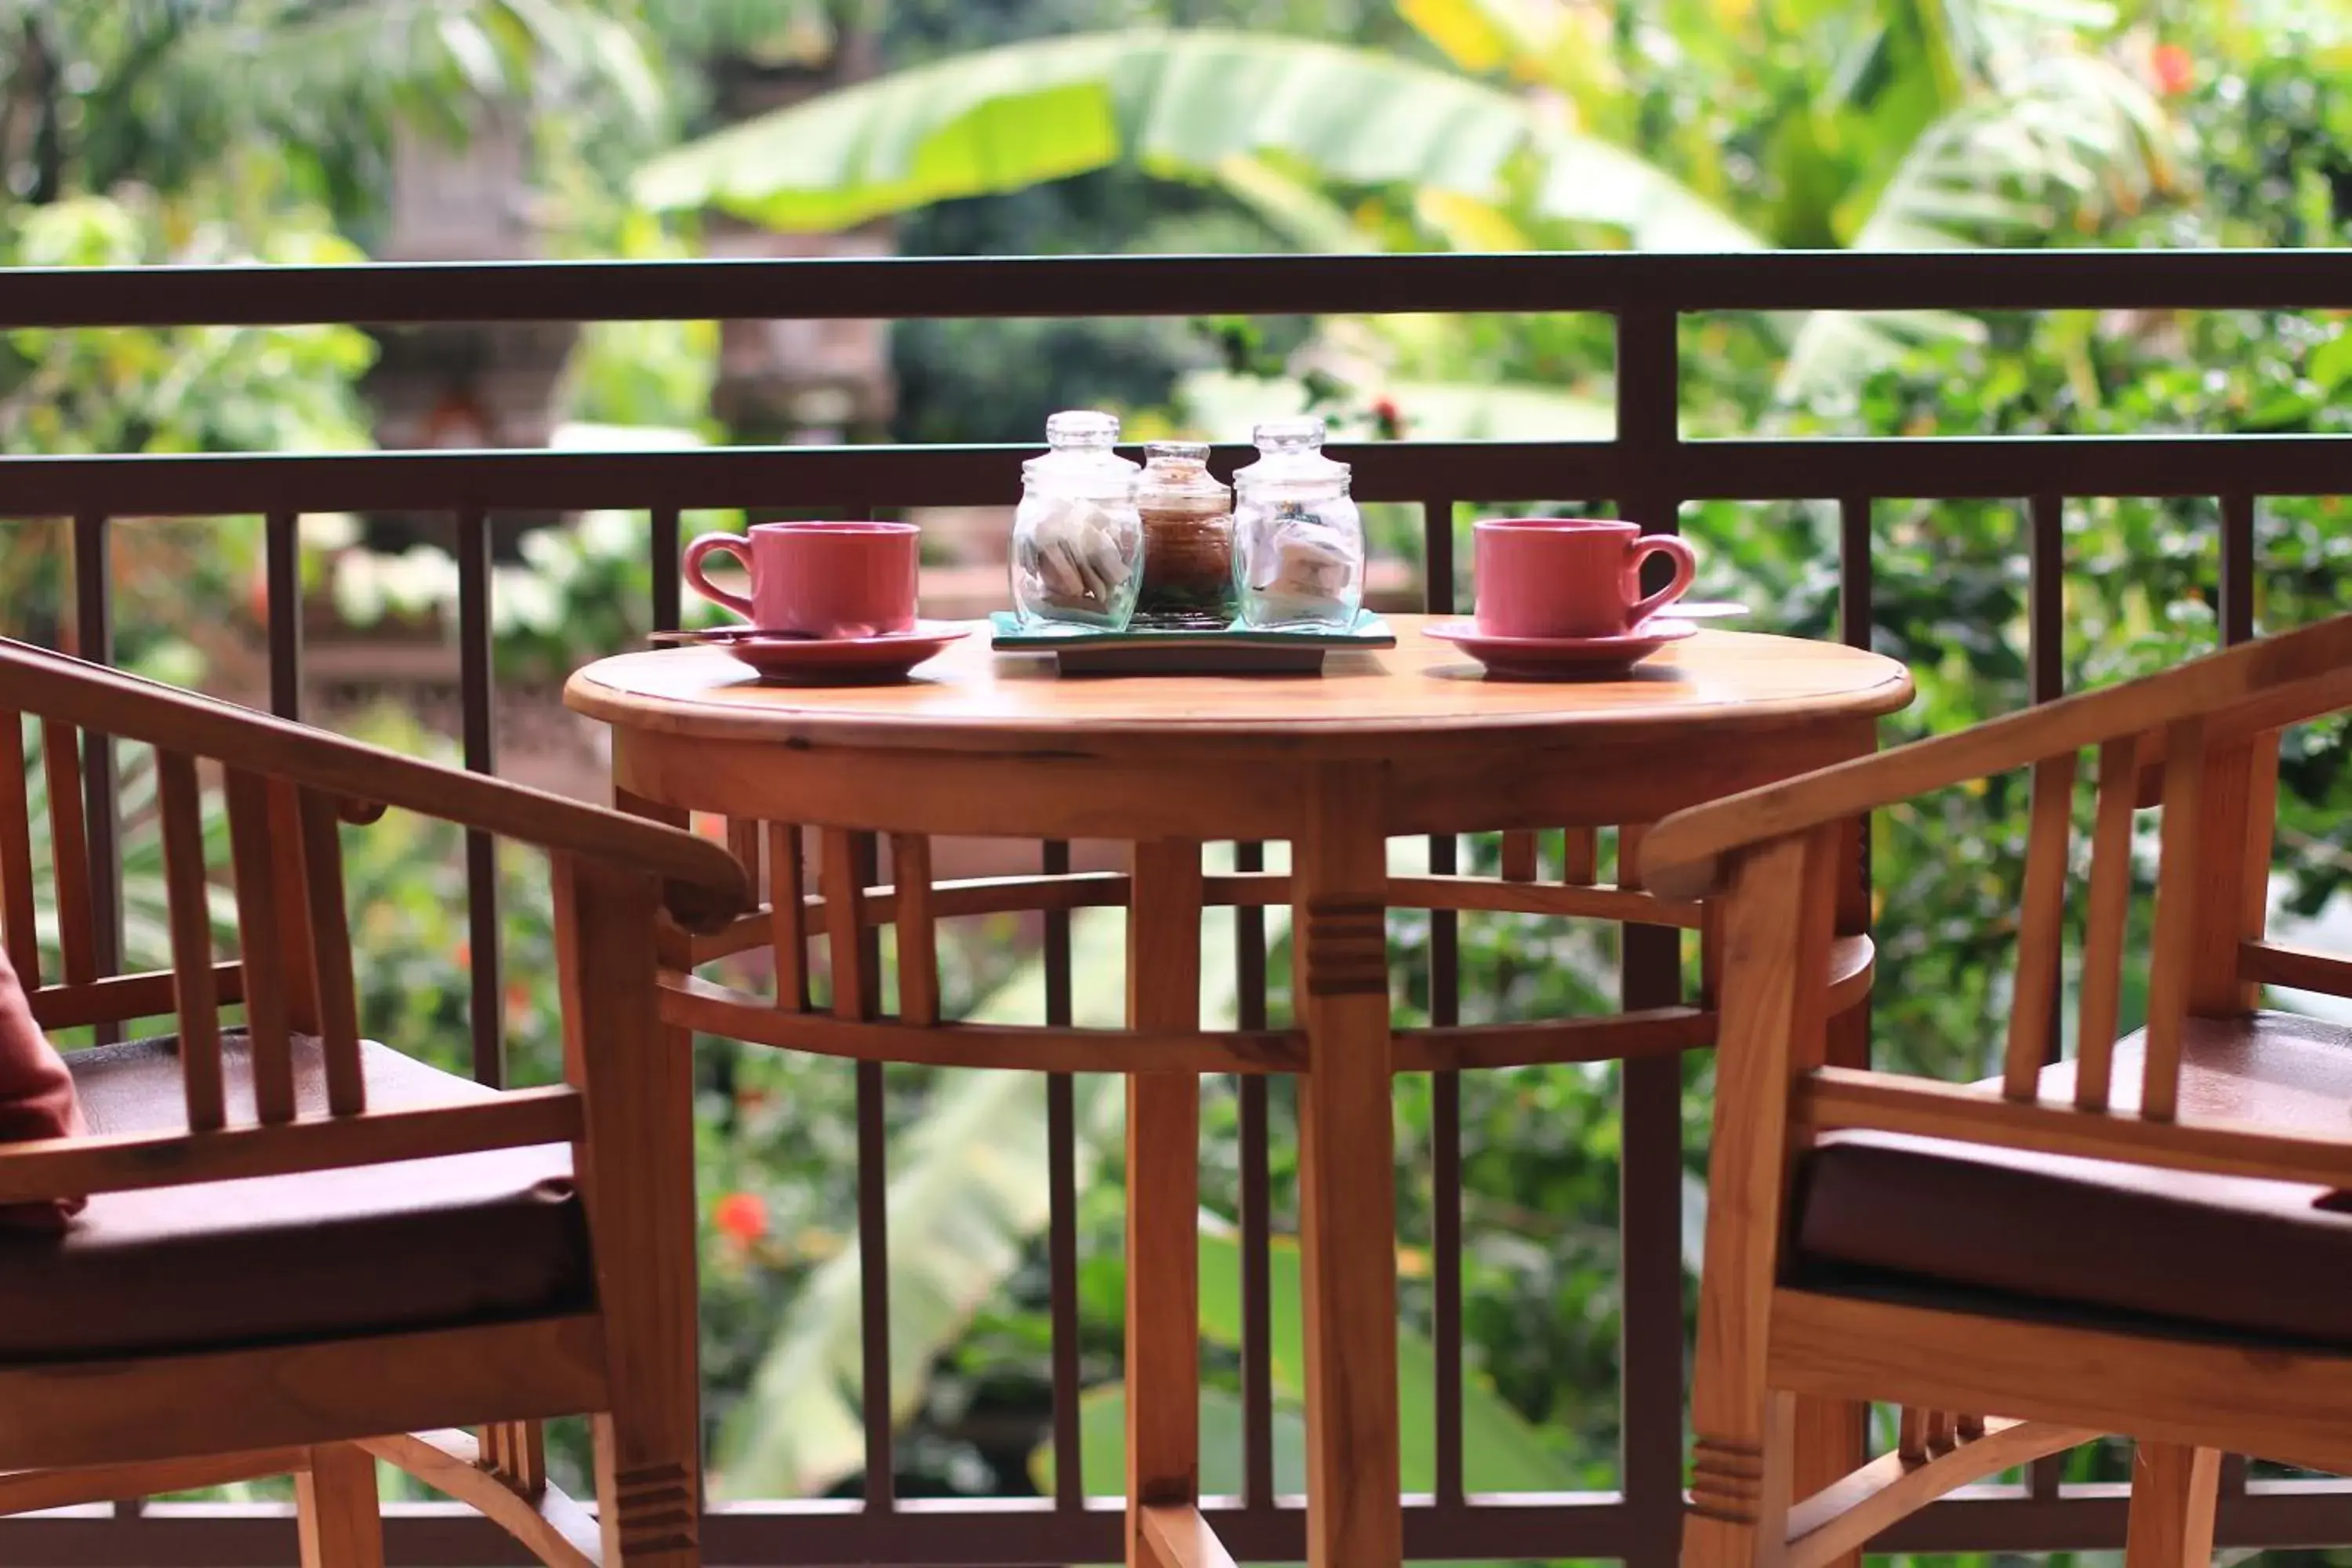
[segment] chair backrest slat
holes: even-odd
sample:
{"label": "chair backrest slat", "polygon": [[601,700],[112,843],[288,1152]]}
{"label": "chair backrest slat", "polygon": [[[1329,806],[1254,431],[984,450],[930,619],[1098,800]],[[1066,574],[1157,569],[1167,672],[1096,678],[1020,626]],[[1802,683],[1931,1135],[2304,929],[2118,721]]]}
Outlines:
{"label": "chair backrest slat", "polygon": [[2049,1058],[2058,1003],[2076,756],[2070,752],[2038,763],[2033,772],[2032,810],[2013,1000],[2009,1021],[2003,1079],[2003,1095],[2011,1100],[2031,1100],[2036,1097],[2040,1073]]}
{"label": "chair backrest slat", "polygon": [[60,953],[66,984],[86,984],[98,978],[95,942],[95,922],[78,732],[71,725],[46,719],[42,721],[43,760],[52,833],[51,843]]}
{"label": "chair backrest slat", "polygon": [[2262,939],[2266,922],[2280,739],[2276,731],[2242,738],[2217,739],[2209,729],[2200,814],[2198,921],[2189,953],[2187,1007],[2195,1016],[2227,1016],[2254,1007],[2260,991],[2242,976],[2240,948],[2244,942]]}
{"label": "chair backrest slat", "polygon": [[0,940],[4,940],[11,964],[28,991],[39,989],[42,979],[33,876],[27,763],[21,713],[0,711]]}
{"label": "chair backrest slat", "polygon": [[2123,953],[2132,895],[2134,821],[2139,793],[2138,737],[2126,737],[2103,744],[2098,754],[2097,792],[2083,948],[2078,1011],[2075,1104],[2084,1110],[2104,1110],[2109,1102],[2114,1049],[2119,1021]]}
{"label": "chair backrest slat", "polygon": [[284,951],[287,1025],[292,1034],[322,1034],[319,984],[311,932],[310,886],[306,868],[306,837],[301,819],[299,786],[281,778],[268,781],[271,826],[270,844],[279,943]]}
{"label": "chair backrest slat", "polygon": [[184,753],[159,750],[156,756],[159,804],[184,1101],[191,1131],[215,1131],[226,1123],[220,1044],[218,987],[213,963],[208,880],[196,762]]}
{"label": "chair backrest slat", "polygon": [[2192,719],[2175,723],[2167,730],[2160,861],[2150,963],[2148,1011],[2140,1112],[2147,1119],[2169,1121],[2177,1114],[2179,1069],[2186,1022],[2189,1010],[2193,951],[2199,922],[2198,900],[2204,893],[2200,873],[2208,758],[2202,720]]}
{"label": "chair backrest slat", "polygon": [[233,768],[226,774],[226,786],[239,924],[240,958],[246,973],[246,1015],[253,1068],[257,1115],[262,1122],[290,1121],[296,1113],[288,1010],[288,961],[277,871],[269,781]]}
{"label": "chair backrest slat", "polygon": [[342,868],[339,806],[333,799],[312,790],[299,795],[298,812],[320,1035],[321,1038],[330,1111],[338,1116],[362,1113],[366,1101],[359,1035],[357,997]]}

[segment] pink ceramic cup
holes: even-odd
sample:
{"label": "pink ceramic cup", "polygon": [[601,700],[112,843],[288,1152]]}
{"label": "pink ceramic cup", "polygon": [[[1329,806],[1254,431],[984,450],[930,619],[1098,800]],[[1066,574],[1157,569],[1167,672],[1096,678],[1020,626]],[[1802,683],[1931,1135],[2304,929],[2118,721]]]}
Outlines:
{"label": "pink ceramic cup", "polygon": [[[756,525],[746,537],[716,533],[697,538],[685,552],[682,574],[696,592],[744,617],[758,629],[831,639],[906,632],[916,625],[919,529],[909,523],[856,521],[796,521]],[[706,576],[705,563],[713,552],[732,556],[751,578],[749,598],[716,585]]]}
{"label": "pink ceramic cup", "polygon": [[[1688,593],[1695,576],[1696,558],[1688,543],[1672,535],[1643,535],[1635,523],[1601,519],[1514,519],[1480,521],[1475,525],[1476,621],[1480,632],[1498,637],[1590,638],[1627,635],[1652,615]],[[1664,554],[1675,563],[1675,577],[1665,588],[1644,597],[1641,589],[1641,566],[1653,554]]]}

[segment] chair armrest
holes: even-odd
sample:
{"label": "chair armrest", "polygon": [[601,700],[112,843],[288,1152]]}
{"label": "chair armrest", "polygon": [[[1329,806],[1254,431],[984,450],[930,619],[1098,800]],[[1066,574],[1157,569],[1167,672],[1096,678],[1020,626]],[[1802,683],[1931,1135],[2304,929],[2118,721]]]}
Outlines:
{"label": "chair armrest", "polygon": [[2236,647],[2156,675],[2071,697],[1736,795],[1672,815],[1646,836],[1642,855],[1644,881],[1654,891],[1670,898],[1701,898],[1726,887],[1726,858],[1745,847],[1853,817],[1938,789],[2017,769],[2121,737],[2164,730],[2186,720],[2208,720],[2207,742],[2225,743],[2352,705],[2352,616],[2340,616],[2305,628]]}
{"label": "chair armrest", "polygon": [[13,640],[0,638],[0,706],[72,724],[86,731],[226,763],[251,773],[286,780],[338,800],[345,816],[365,820],[370,806],[396,806],[563,854],[627,868],[660,879],[671,912],[691,930],[714,931],[751,907],[748,881],[741,867],[725,848],[675,827],[492,777],[409,756]]}

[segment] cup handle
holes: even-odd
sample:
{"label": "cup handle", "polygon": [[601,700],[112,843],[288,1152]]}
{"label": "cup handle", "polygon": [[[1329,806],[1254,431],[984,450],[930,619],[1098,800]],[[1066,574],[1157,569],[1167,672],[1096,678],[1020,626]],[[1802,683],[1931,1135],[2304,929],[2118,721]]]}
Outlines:
{"label": "cup handle", "polygon": [[1645,535],[1635,542],[1631,568],[1637,583],[1642,564],[1651,554],[1664,554],[1675,563],[1675,577],[1664,588],[1634,603],[1629,613],[1628,626],[1637,626],[1653,615],[1686,595],[1695,583],[1696,564],[1695,553],[1689,542],[1675,535]]}
{"label": "cup handle", "polygon": [[757,623],[751,600],[717,585],[709,580],[703,563],[713,552],[732,557],[751,575],[755,569],[748,541],[734,534],[716,533],[698,537],[686,548],[681,573],[688,584],[703,596],[741,616],[746,622]]}

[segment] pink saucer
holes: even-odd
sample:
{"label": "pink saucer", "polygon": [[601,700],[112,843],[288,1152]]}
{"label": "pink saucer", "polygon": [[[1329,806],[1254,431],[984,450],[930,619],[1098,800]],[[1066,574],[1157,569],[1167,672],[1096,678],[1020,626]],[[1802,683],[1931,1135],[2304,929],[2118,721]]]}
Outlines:
{"label": "pink saucer", "polygon": [[1425,627],[1427,637],[1460,647],[1485,666],[1490,677],[1536,680],[1602,679],[1624,677],[1634,664],[1669,644],[1696,635],[1698,626],[1687,621],[1658,616],[1624,635],[1591,638],[1509,637],[1486,635],[1470,619],[1447,622]]}
{"label": "pink saucer", "polygon": [[806,685],[873,684],[904,679],[917,667],[971,633],[968,624],[920,620],[908,631],[854,638],[814,638],[747,627],[728,627],[698,632],[657,634],[654,641],[664,646],[707,646],[719,647],[756,671],[763,679]]}

